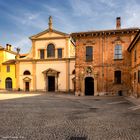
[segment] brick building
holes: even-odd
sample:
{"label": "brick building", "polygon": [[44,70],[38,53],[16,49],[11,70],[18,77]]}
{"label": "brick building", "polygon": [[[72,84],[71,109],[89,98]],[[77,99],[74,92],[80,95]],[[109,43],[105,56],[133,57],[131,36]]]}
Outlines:
{"label": "brick building", "polygon": [[108,30],[91,31],[85,32],[79,32],[73,33],[71,34],[74,39],[76,42],[76,60],[75,64],[76,78],[75,76],[76,84],[76,95],[90,95],[111,94],[127,94],[131,91],[132,87],[131,80],[131,63],[130,58],[131,54],[129,53],[127,49],[139,30],[138,28],[126,28],[122,29],[121,26],[121,21],[120,17],[116,17],[116,29]]}
{"label": "brick building", "polygon": [[128,49],[129,53],[130,51],[131,57],[131,80],[132,90],[132,94],[136,97],[140,97],[140,31],[139,31],[131,43]]}

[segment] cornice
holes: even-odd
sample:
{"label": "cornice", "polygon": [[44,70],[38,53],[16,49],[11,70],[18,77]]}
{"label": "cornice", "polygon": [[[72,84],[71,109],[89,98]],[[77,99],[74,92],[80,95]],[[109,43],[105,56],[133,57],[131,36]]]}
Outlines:
{"label": "cornice", "polygon": [[75,60],[75,58],[60,58],[62,59],[58,58],[60,59],[56,58],[51,58],[53,59],[30,59],[18,60],[15,61],[19,62],[41,62],[54,61],[64,61],[71,60]]}

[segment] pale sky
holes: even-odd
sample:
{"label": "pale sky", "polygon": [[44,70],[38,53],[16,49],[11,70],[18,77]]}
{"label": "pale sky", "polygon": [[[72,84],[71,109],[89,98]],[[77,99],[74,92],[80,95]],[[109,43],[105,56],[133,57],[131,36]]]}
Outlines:
{"label": "pale sky", "polygon": [[7,43],[11,44],[15,47],[21,48],[21,53],[28,53],[31,47],[31,42],[29,37],[42,31],[48,29],[48,17],[51,15],[53,19],[53,27],[57,30],[67,33],[82,31],[98,30],[107,29],[114,29],[116,26],[116,17],[120,16],[121,18],[122,28],[136,27],[140,27],[140,1],[138,0],[80,0],[0,0],[0,43],[4,48]]}

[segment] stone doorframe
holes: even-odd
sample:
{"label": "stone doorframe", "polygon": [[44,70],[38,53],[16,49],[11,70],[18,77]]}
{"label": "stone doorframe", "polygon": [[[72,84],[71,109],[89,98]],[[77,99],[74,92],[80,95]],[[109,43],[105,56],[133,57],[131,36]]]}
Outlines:
{"label": "stone doorframe", "polygon": [[25,77],[23,80],[23,90],[26,91],[26,88],[25,83],[28,82],[29,82],[29,92],[31,89],[31,79],[29,77]]}
{"label": "stone doorframe", "polygon": [[97,96],[98,95],[97,90],[97,77],[94,75],[87,75],[85,76],[80,80],[81,84],[80,82],[81,86],[81,96],[85,96],[85,78],[90,77],[92,77],[94,80],[94,95],[92,96]]}
{"label": "stone doorframe", "polygon": [[58,91],[58,77],[60,72],[50,68],[42,72],[44,74],[45,82],[45,90],[48,91],[48,76],[54,76],[55,78],[55,92]]}
{"label": "stone doorframe", "polygon": [[79,75],[80,80],[79,78],[80,95],[83,96],[85,96],[85,78],[88,77],[92,77],[94,80],[94,96],[97,96],[98,95],[97,91],[97,87],[98,85],[97,84],[98,72],[93,69],[92,66],[89,66],[85,68],[84,69],[83,71],[82,69]]}

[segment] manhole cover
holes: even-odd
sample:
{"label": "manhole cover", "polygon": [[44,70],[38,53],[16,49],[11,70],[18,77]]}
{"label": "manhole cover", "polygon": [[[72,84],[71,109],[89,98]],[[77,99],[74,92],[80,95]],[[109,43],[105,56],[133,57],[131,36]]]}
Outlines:
{"label": "manhole cover", "polygon": [[70,140],[86,140],[88,138],[84,137],[70,137]]}
{"label": "manhole cover", "polygon": [[98,109],[99,108],[89,108],[89,111],[96,112]]}
{"label": "manhole cover", "polygon": [[100,99],[93,99],[96,101],[100,101]]}

